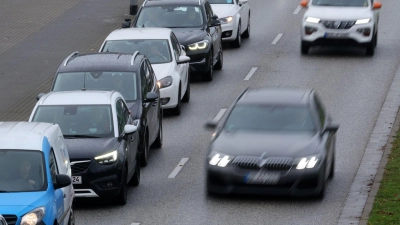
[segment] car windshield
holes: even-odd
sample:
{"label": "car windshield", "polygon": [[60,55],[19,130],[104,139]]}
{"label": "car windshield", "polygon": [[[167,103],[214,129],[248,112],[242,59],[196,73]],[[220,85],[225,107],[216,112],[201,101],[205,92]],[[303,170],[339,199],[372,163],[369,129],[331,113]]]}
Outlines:
{"label": "car windshield", "polygon": [[27,150],[8,150],[0,149],[0,193],[9,192],[21,192],[38,191],[42,191],[46,190],[47,186],[47,182],[44,157],[43,153],[41,151]]}
{"label": "car windshield", "polygon": [[237,105],[230,114],[223,128],[228,131],[245,130],[270,131],[299,132],[297,131],[315,132],[316,127],[308,108],[304,107],[275,106],[264,105]]}
{"label": "car windshield", "polygon": [[137,100],[137,78],[136,73],[132,72],[102,72],[96,71],[94,72],[81,72],[59,73],[56,78],[52,91],[69,91],[86,89],[87,90],[104,90],[108,91],[113,90],[120,92],[124,96],[125,101],[129,102]]}
{"label": "car windshield", "polygon": [[202,12],[199,6],[183,6],[169,5],[167,6],[160,6],[144,7],[141,11],[139,15],[136,23],[136,27],[158,27],[177,28],[200,27],[202,26],[204,21]]}
{"label": "car windshield", "polygon": [[146,40],[137,39],[133,40],[114,40],[106,41],[105,45],[101,51],[104,52],[112,52],[133,53],[138,50],[142,54],[146,55],[146,56],[152,64],[167,63],[172,61],[170,48],[168,40]]}
{"label": "car windshield", "polygon": [[353,7],[368,7],[369,5],[369,0],[313,0],[312,3],[312,5],[323,6],[328,6]]}
{"label": "car windshield", "polygon": [[114,137],[113,121],[112,112],[110,105],[42,105],[37,108],[33,118],[33,122],[45,122],[58,124],[60,127],[65,138],[66,137],[98,138],[101,137]]}
{"label": "car windshield", "polygon": [[211,4],[232,4],[234,3],[233,0],[209,0],[207,1]]}

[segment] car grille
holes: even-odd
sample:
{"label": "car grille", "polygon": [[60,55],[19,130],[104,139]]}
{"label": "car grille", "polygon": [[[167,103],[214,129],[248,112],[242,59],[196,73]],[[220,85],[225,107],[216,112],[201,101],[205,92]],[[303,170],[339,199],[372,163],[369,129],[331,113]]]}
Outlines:
{"label": "car grille", "polygon": [[356,21],[322,21],[322,23],[326,28],[333,29],[349,29],[354,25]]}
{"label": "car grille", "polygon": [[15,225],[17,221],[17,216],[15,215],[2,215],[5,219],[8,225]]}
{"label": "car grille", "polygon": [[79,161],[71,161],[71,169],[73,174],[78,173],[84,172],[89,168],[91,161],[92,160],[81,160]]}
{"label": "car grille", "polygon": [[238,166],[238,167],[246,169],[256,169],[265,168],[269,170],[289,170],[292,166],[293,160],[292,158],[284,157],[270,157],[264,160],[262,158],[251,156],[239,156],[235,158],[234,158],[232,162],[232,165]]}
{"label": "car grille", "polygon": [[292,158],[288,158],[282,157],[283,158],[277,157],[270,157],[269,159],[268,157],[264,163],[263,167],[268,169],[271,170],[288,170],[291,168],[293,160]]}
{"label": "car grille", "polygon": [[259,165],[261,161],[261,158],[257,157],[243,156],[237,156],[239,157],[235,157],[232,162],[232,165],[235,165],[241,168],[252,169],[256,169],[260,168]]}

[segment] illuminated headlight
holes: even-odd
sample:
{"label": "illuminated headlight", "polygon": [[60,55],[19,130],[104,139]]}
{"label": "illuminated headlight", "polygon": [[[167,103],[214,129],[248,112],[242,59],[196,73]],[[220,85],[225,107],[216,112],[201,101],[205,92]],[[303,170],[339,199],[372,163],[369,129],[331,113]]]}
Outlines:
{"label": "illuminated headlight", "polygon": [[21,225],[35,225],[39,223],[43,218],[45,214],[45,207],[39,207],[29,212],[23,216],[21,221]]}
{"label": "illuminated headlight", "polygon": [[365,19],[361,19],[357,20],[355,24],[366,24],[370,22],[372,20],[369,18]]}
{"label": "illuminated headlight", "polygon": [[202,41],[188,45],[189,50],[199,50],[206,49],[209,43],[208,40],[204,40]]}
{"label": "illuminated headlight", "polygon": [[296,168],[296,169],[301,170],[306,168],[311,169],[309,168],[314,168],[315,166],[319,161],[319,155],[316,155],[312,156],[300,158],[299,158],[295,161],[298,162]]}
{"label": "illuminated headlight", "polygon": [[320,21],[320,19],[318,18],[311,17],[307,17],[306,20],[306,22],[315,23],[319,23]]}
{"label": "illuminated headlight", "polygon": [[173,80],[172,76],[168,76],[161,79],[162,80],[157,81],[157,84],[160,89],[163,88],[171,86],[173,82]]}
{"label": "illuminated headlight", "polygon": [[233,158],[234,157],[225,154],[215,153],[212,156],[210,161],[209,162],[210,165],[222,167],[226,167],[228,164]]}
{"label": "illuminated headlight", "polygon": [[109,153],[98,156],[94,158],[99,164],[108,164],[116,162],[118,153],[117,154],[117,150],[113,150],[115,151]]}
{"label": "illuminated headlight", "polygon": [[233,21],[233,17],[231,16],[227,16],[229,17],[220,18],[219,21],[223,24],[229,23]]}

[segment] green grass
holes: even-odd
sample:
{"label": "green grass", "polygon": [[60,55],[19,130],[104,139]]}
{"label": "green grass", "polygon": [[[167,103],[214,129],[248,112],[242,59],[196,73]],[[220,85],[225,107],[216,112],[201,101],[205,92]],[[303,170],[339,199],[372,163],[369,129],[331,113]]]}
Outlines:
{"label": "green grass", "polygon": [[392,149],[389,158],[376,198],[368,221],[368,225],[400,225],[400,132],[398,132],[394,141]]}

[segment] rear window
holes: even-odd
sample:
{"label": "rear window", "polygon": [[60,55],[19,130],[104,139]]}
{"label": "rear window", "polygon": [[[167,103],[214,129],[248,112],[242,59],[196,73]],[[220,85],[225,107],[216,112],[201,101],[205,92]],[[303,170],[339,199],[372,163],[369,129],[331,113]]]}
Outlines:
{"label": "rear window", "polygon": [[368,7],[369,5],[369,0],[329,0],[313,0],[312,3],[312,5],[323,6],[332,6],[349,7]]}

